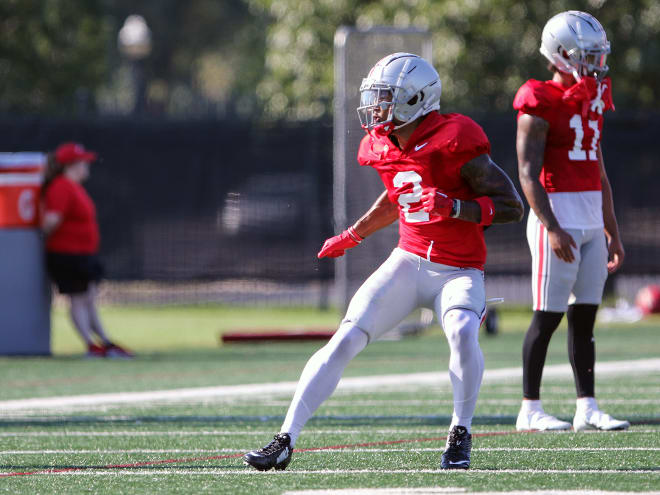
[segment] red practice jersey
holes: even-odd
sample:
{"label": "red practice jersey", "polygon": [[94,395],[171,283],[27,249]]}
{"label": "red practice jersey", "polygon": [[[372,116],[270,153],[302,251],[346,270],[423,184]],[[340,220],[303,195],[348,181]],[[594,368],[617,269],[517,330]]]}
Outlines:
{"label": "red practice jersey", "polygon": [[513,107],[518,111],[518,117],[523,114],[530,114],[546,120],[549,124],[544,156],[543,168],[540,175],[540,181],[548,193],[559,192],[595,191],[601,189],[600,171],[597,156],[597,151],[602,135],[604,111],[614,109],[611,94],[611,82],[609,78],[597,83],[593,78],[586,78],[571,88],[567,88],[554,81],[541,81],[530,79],[519,89],[514,99]]}
{"label": "red practice jersey", "polygon": [[483,233],[483,227],[475,223],[457,219],[432,216],[423,211],[409,212],[411,208],[421,206],[422,187],[435,187],[449,197],[464,200],[474,200],[477,196],[459,173],[463,165],[476,157],[490,152],[490,144],[481,127],[468,117],[458,114],[442,114],[432,111],[417,127],[403,150],[398,149],[388,137],[369,134],[362,139],[358,153],[359,165],[374,167],[378,171],[387,191],[389,200],[399,206],[399,248],[434,262],[453,266],[483,269],[486,259],[486,248]]}

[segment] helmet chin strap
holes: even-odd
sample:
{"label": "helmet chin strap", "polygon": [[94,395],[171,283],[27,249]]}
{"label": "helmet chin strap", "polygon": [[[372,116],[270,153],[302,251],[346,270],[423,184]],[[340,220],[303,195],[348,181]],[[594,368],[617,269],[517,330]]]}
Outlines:
{"label": "helmet chin strap", "polygon": [[394,127],[393,130],[397,130],[413,122],[418,118],[431,112],[435,110],[439,110],[440,106],[439,101],[427,107],[423,107],[418,110],[411,118],[402,124]]}

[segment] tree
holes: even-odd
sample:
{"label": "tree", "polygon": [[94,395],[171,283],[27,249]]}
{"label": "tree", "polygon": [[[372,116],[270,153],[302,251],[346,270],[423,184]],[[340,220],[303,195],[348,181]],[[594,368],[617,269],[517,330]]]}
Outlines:
{"label": "tree", "polygon": [[613,45],[608,62],[612,69],[614,97],[618,110],[660,110],[660,4],[655,0],[630,0],[624,3],[605,0],[536,0],[521,2],[514,0],[222,0],[140,0],[3,0],[0,4],[0,112],[71,113],[95,103],[102,114],[128,112],[127,64],[120,58],[116,44],[116,35],[128,14],[144,15],[153,35],[153,52],[143,63],[146,80],[147,106],[151,114],[180,117],[237,115],[248,119],[307,121],[331,115],[333,94],[333,43],[335,30],[343,24],[366,28],[378,25],[427,28],[432,35],[434,60],[443,82],[443,109],[473,112],[510,111],[515,90],[528,78],[547,78],[546,61],[538,52],[542,27],[551,15],[563,10],[578,9],[593,13],[604,26]]}
{"label": "tree", "polygon": [[4,0],[0,5],[0,91],[3,95],[0,101],[0,110],[6,112],[55,112],[59,109],[83,107],[92,101],[91,92],[104,80],[107,68],[105,53],[110,34],[107,23],[103,20],[99,0]]}
{"label": "tree", "polygon": [[434,62],[443,81],[443,108],[465,111],[511,111],[511,103],[516,90],[528,78],[547,78],[546,61],[538,52],[543,25],[551,16],[563,10],[576,9],[593,13],[604,26],[612,43],[612,53],[608,61],[612,69],[614,96],[618,109],[660,110],[660,4],[654,0],[632,0],[626,3],[601,0],[566,0],[521,2],[514,0],[401,0],[365,1],[329,0],[248,0],[272,19],[267,32],[265,75],[259,84],[258,95],[264,103],[267,117],[301,120],[332,114],[332,41],[335,30],[343,23],[364,28],[379,25],[426,28],[432,33]]}

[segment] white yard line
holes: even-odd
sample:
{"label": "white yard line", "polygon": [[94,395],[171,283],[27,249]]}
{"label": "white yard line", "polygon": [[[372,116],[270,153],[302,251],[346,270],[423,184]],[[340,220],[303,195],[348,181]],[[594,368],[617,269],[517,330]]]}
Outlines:
{"label": "white yard line", "polygon": [[[78,455],[97,454],[101,455],[118,454],[233,454],[247,451],[251,449],[247,446],[242,449],[219,448],[215,449],[91,449],[19,450],[0,451],[0,455]],[[501,447],[487,448],[473,448],[471,452],[601,452],[660,451],[660,447],[599,447],[549,448]],[[443,452],[445,447],[437,448],[418,448],[412,447],[407,449],[403,448],[353,448],[305,451],[305,453],[318,454],[330,454],[335,455],[339,452],[346,453],[389,453],[412,452]]]}
{"label": "white yard line", "polygon": [[[486,447],[482,448],[472,448],[472,452],[589,452],[594,451],[605,452],[609,451],[613,452],[624,451],[622,452],[637,451],[660,451],[660,447],[639,447],[635,448],[629,447],[615,447],[611,448],[607,447],[586,447],[564,448],[560,447],[554,448],[538,448],[498,447],[490,448]],[[394,448],[390,449],[384,448],[369,448],[341,449],[341,452],[359,453],[360,452],[378,453],[395,452],[442,452],[445,450],[444,446],[439,448],[418,448],[412,447],[408,449],[400,448]],[[305,453],[327,453],[338,452],[335,450],[315,450],[311,451],[305,451]]]}
{"label": "white yard line", "polygon": [[[103,469],[84,469],[58,472],[54,471],[39,471],[32,475],[41,475],[78,476],[82,475],[123,477],[128,476],[149,476],[192,475],[234,476],[282,476],[291,475],[295,476],[306,475],[336,475],[383,474],[433,474],[448,475],[457,474],[457,470],[429,469],[402,469],[398,470],[376,469],[356,469],[300,470],[292,469],[275,472],[271,471],[263,472],[250,469],[242,469],[232,470],[211,468],[203,470],[176,469],[155,467],[147,470],[119,469],[115,468]],[[470,469],[459,473],[481,473],[494,475],[503,474],[569,474],[573,475],[588,474],[611,474],[630,475],[649,474],[656,475],[660,480],[660,471],[648,469],[630,470],[569,469],[565,470],[555,469]],[[5,471],[0,474],[11,474]],[[643,492],[646,494],[659,492]]]}
{"label": "white yard line", "polygon": [[82,449],[78,450],[74,449],[52,450],[16,450],[0,451],[0,455],[78,455],[97,454],[101,455],[112,454],[202,454],[232,454],[251,450],[248,448],[242,450],[222,448],[216,449],[128,449],[124,450],[120,449]]}
{"label": "white yard line", "polygon": [[[294,392],[297,382],[268,383],[227,386],[191,388],[137,392],[130,392],[37,398],[0,401],[0,413],[22,410],[65,408],[84,406],[96,407],[100,405],[115,404],[134,404],[158,401],[178,402],[195,401],[211,398],[265,395],[288,395]],[[447,371],[408,374],[382,375],[341,379],[338,390],[357,390],[380,389],[384,387],[404,387],[412,385],[436,385],[450,382]],[[633,373],[660,372],[660,359],[635,360],[598,363],[596,369],[597,375],[616,374],[629,375]],[[487,370],[484,375],[484,382],[518,380],[522,375],[522,368],[516,367],[491,370]],[[544,371],[544,378],[557,377],[573,377],[570,364],[545,366]]]}
{"label": "white yard line", "polygon": [[[313,489],[307,490],[297,490],[284,492],[284,495],[426,495],[449,494],[464,494],[467,489],[456,487],[425,487],[421,488],[378,488],[324,489],[317,490]],[[501,493],[498,495],[507,495]]]}
{"label": "white yard line", "polygon": [[[353,489],[325,489],[297,490],[284,492],[283,495],[425,495],[448,494],[463,494],[466,490],[463,488],[449,487],[444,488],[436,487],[429,487],[427,488],[375,488]],[[640,492],[623,492],[592,490],[539,490],[535,491],[522,491],[478,492],[479,495],[640,495]],[[660,492],[642,492],[646,495],[658,495]]]}
{"label": "white yard line", "polygon": [[464,494],[467,489],[455,487],[425,487],[421,488],[380,488],[336,489],[323,489],[297,490],[284,492],[284,495],[426,495],[449,494]]}
{"label": "white yard line", "polygon": [[[397,399],[396,401],[392,400],[362,400],[336,399],[331,397],[324,404],[325,407],[345,407],[345,405],[366,407],[373,406],[387,406],[385,407],[400,406],[433,405],[453,405],[452,399],[443,400],[439,399],[415,400]],[[598,399],[598,405],[613,404],[642,405],[656,404],[660,405],[660,399]],[[521,402],[520,398],[512,399],[485,399],[479,398],[478,402],[479,406],[490,405],[519,406]],[[260,403],[260,406],[285,407],[289,405],[289,401],[281,400],[283,401],[269,401],[264,403]],[[543,404],[553,402],[544,400]]]}
{"label": "white yard line", "polygon": [[[197,436],[201,437],[210,436],[225,436],[229,437],[238,436],[272,436],[273,432],[271,428],[270,430],[229,431],[216,430],[196,431],[168,430],[158,431],[54,431],[0,432],[0,438],[8,437],[15,438],[38,437],[155,437],[161,436],[168,437]],[[433,428],[423,427],[412,429],[369,429],[369,434],[379,434],[388,435],[395,434],[420,436],[424,435],[433,436],[446,433],[445,426],[438,426]],[[305,428],[306,435],[345,435],[364,434],[364,430],[342,429],[319,429]],[[657,434],[660,430],[656,429],[646,429],[644,430],[629,430],[616,432],[617,435]],[[571,431],[556,431],[552,432],[535,432],[534,435],[568,435],[574,433]],[[581,435],[599,435],[603,433],[595,430],[582,432]]]}
{"label": "white yard line", "polygon": [[168,431],[163,431],[63,431],[39,431],[17,432],[0,432],[0,437],[94,437],[112,437],[116,436],[120,437],[125,436],[132,437],[183,436],[231,436],[244,435],[253,436],[272,435],[272,430],[264,431],[223,431],[219,430],[209,431]]}

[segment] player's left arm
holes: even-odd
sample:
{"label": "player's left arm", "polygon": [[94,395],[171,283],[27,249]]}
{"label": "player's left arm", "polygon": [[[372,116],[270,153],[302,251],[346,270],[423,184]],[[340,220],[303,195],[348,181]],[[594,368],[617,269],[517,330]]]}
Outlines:
{"label": "player's left arm", "polygon": [[498,166],[492,160],[488,154],[483,154],[465,163],[461,169],[461,176],[478,196],[477,200],[461,201],[460,212],[456,218],[477,223],[488,224],[482,214],[489,215],[489,206],[481,198],[488,198],[492,203],[492,217],[490,223],[507,223],[520,221],[524,213],[523,203],[513,183],[507,174]]}
{"label": "player's left arm", "polygon": [[621,266],[625,257],[625,253],[619,232],[618,225],[614,209],[613,195],[611,186],[605,169],[603,156],[600,143],[597,150],[597,154],[599,165],[602,190],[602,208],[603,212],[604,228],[608,244],[609,259],[607,266],[609,273],[613,273],[618,270]]}

